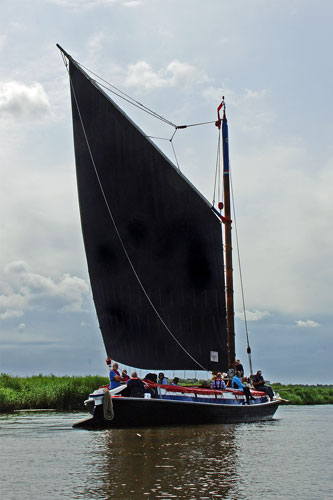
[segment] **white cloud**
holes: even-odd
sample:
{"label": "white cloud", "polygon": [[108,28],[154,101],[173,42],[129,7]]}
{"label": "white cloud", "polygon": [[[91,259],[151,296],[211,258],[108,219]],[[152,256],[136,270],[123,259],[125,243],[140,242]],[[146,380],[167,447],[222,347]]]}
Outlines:
{"label": "white cloud", "polygon": [[148,62],[142,60],[128,66],[127,75],[125,79],[125,85],[132,87],[142,87],[146,89],[182,86],[187,86],[194,83],[198,83],[208,79],[208,77],[194,66],[177,60],[174,60],[165,67],[155,71]]}
{"label": "white cloud", "polygon": [[[0,313],[0,320],[5,320],[10,318],[19,317],[23,316],[24,312],[22,310],[10,309],[6,309],[5,311]],[[0,303],[0,309],[2,307]],[[1,302],[1,296],[0,298],[0,302]]]}
{"label": "white cloud", "polygon": [[23,316],[27,310],[40,310],[55,309],[58,313],[71,312],[84,312],[84,302],[89,295],[89,286],[86,281],[80,278],[66,274],[56,280],[31,271],[26,263],[22,261],[17,261],[11,263],[4,268],[4,277],[7,281],[7,293],[0,295],[0,319],[4,320],[10,318]]}
{"label": "white cloud", "polygon": [[94,61],[96,66],[96,60],[103,48],[103,43],[105,40],[105,36],[103,32],[98,32],[93,35],[88,41],[87,48],[88,46],[88,60],[90,61]]}
{"label": "white cloud", "polygon": [[299,320],[297,321],[296,322],[297,326],[305,328],[315,328],[320,326],[320,324],[319,323],[312,320]]}
{"label": "white cloud", "polygon": [[26,118],[35,120],[36,119],[41,119],[50,114],[50,105],[48,97],[42,85],[37,82],[29,86],[16,81],[12,81],[8,82],[0,82],[0,118],[3,117],[7,118],[9,116],[18,119]]}
{"label": "white cloud", "polygon": [[20,323],[17,328],[18,331],[23,332],[21,331],[25,330],[26,326],[26,324],[24,323]]}
{"label": "white cloud", "polygon": [[[251,310],[253,311],[247,310],[246,311],[246,317],[247,321],[258,321],[270,315],[271,314],[267,311]],[[234,317],[244,320],[244,316],[243,312],[236,312]]]}

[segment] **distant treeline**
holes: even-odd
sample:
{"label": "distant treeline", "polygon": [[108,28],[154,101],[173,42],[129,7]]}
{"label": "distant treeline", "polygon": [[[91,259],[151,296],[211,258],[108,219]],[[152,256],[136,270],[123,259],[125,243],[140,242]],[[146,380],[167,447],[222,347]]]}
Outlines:
{"label": "distant treeline", "polygon": [[[0,374],[0,413],[6,413],[21,409],[45,409],[68,410],[84,410],[84,401],[90,393],[100,386],[108,384],[108,378],[99,376],[71,377],[67,376],[63,377],[49,376],[40,375],[31,377],[16,377],[5,374]],[[333,404],[333,386],[315,385],[292,385],[272,384],[273,389],[280,394],[281,398],[288,400],[288,404],[298,405],[321,404]],[[181,384],[188,385],[186,380],[180,380]],[[199,386],[204,381],[198,381]]]}

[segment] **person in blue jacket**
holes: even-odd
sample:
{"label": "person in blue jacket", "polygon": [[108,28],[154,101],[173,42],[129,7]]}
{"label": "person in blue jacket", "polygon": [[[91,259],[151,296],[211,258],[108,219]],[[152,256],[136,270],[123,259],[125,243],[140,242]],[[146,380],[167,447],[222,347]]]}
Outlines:
{"label": "person in blue jacket", "polygon": [[168,379],[163,375],[165,374],[161,372],[160,374],[159,372],[158,380],[158,384],[167,385],[168,383]]}
{"label": "person in blue jacket", "polygon": [[118,370],[118,363],[114,363],[111,370],[109,375],[110,379],[110,390],[111,390],[120,386],[120,382],[124,380],[123,379],[120,374]]}
{"label": "person in blue jacket", "polygon": [[234,375],[232,379],[232,388],[236,389],[241,390],[243,391],[246,398],[246,404],[250,404],[250,399],[252,400],[256,399],[251,395],[250,388],[248,387],[243,385],[243,384],[240,378],[236,375]]}

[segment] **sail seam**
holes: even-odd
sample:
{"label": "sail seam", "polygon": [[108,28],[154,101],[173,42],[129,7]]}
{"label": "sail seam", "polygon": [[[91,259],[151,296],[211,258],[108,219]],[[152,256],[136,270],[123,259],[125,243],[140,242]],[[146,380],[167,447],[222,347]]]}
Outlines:
{"label": "sail seam", "polygon": [[67,68],[75,102],[85,139],[89,153],[96,176],[103,198],[116,233],[127,260],[141,289],[145,296],[148,302],[166,330],[173,339],[177,344],[199,367],[205,371],[209,371],[202,364],[194,358],[180,342],[171,331],[163,319],[154,305],[147,292],[136,271],[129,255],[123,242],[104,191],[97,169],[88,139],[82,118],[79,107],[74,87],[71,76]]}

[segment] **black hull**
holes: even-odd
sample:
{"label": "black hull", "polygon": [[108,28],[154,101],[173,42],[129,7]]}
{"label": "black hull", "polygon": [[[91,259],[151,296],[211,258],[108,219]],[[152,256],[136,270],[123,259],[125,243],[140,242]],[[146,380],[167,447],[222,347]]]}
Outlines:
{"label": "black hull", "polygon": [[103,416],[103,409],[102,405],[96,406],[93,417],[74,424],[74,427],[78,427],[91,429],[106,428],[137,427],[150,427],[176,425],[222,424],[252,422],[271,419],[274,415],[279,405],[279,401],[274,401],[265,403],[248,405],[234,404],[216,404],[196,403],[155,399],[123,398],[113,398],[114,415],[114,419],[110,421],[105,420]]}

